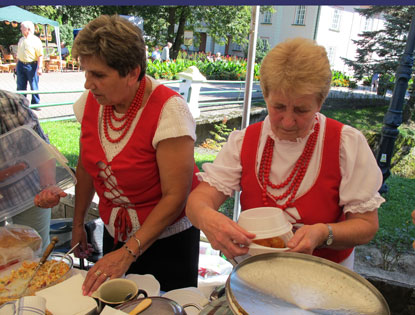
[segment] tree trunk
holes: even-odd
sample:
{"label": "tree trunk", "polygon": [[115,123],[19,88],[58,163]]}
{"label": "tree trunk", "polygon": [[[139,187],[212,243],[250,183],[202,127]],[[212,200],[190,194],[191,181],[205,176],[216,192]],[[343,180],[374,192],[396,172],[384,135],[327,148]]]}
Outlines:
{"label": "tree trunk", "polygon": [[[177,7],[175,6],[170,6],[168,9],[168,22],[169,22],[167,39],[168,41],[173,43],[174,35],[174,29],[176,21],[176,11]],[[166,42],[165,44],[167,44]]]}
{"label": "tree trunk", "polygon": [[181,10],[180,14],[178,27],[175,40],[173,46],[172,59],[176,59],[181,46],[183,42],[185,26],[186,20],[190,12],[189,8],[185,6],[180,6]]}

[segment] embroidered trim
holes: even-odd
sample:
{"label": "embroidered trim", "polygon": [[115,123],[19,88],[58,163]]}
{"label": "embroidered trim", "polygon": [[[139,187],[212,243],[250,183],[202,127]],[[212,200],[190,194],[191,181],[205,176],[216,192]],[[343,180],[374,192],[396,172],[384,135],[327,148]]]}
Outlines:
{"label": "embroidered trim", "polygon": [[345,204],[343,212],[345,213],[349,212],[354,213],[364,213],[370,211],[372,211],[379,208],[382,203],[386,201],[383,197],[379,195],[379,193],[367,201],[356,204],[352,204],[346,205]]}
{"label": "embroidered trim", "polygon": [[214,187],[219,191],[228,196],[232,196],[234,192],[234,191],[225,186],[220,182],[208,176],[209,175],[203,172],[200,172],[196,174],[199,180],[202,181],[206,182],[213,187]]}

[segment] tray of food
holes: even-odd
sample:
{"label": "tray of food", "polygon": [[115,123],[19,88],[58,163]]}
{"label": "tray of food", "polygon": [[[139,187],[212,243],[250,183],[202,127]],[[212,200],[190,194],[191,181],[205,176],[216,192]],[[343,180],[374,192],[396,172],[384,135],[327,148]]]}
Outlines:
{"label": "tray of food", "polygon": [[52,253],[47,260],[36,273],[31,280],[32,276],[38,264],[39,259],[25,260],[8,267],[0,272],[0,304],[19,298],[26,295],[33,295],[40,290],[54,285],[70,277],[73,266],[73,260],[71,256],[66,256],[62,253]]}

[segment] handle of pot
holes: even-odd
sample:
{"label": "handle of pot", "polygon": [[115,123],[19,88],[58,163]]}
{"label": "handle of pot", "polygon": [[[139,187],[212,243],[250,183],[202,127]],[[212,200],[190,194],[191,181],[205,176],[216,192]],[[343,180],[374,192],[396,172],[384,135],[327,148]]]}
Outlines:
{"label": "handle of pot", "polygon": [[193,303],[187,303],[189,304],[185,304],[182,306],[183,308],[184,309],[188,307],[194,307],[200,312],[202,309],[203,308],[198,305]]}
{"label": "handle of pot", "polygon": [[140,296],[141,293],[144,297],[145,298],[149,297],[148,296],[147,292],[145,290],[139,289],[137,295],[136,294],[136,299],[142,298],[138,296]]}

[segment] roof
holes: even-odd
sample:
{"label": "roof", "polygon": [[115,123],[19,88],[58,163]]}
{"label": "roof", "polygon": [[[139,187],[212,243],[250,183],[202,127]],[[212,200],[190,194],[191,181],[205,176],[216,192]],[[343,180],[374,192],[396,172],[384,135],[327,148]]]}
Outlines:
{"label": "roof", "polygon": [[8,6],[0,8],[0,21],[17,21],[15,22],[31,21],[35,24],[46,24],[51,25],[55,27],[59,27],[59,23],[28,11],[13,5],[12,6]]}

